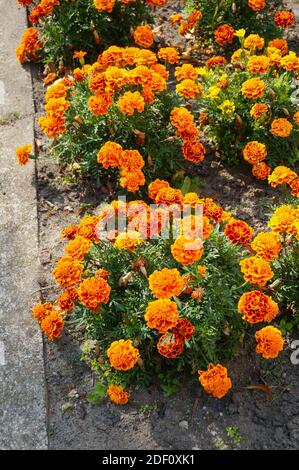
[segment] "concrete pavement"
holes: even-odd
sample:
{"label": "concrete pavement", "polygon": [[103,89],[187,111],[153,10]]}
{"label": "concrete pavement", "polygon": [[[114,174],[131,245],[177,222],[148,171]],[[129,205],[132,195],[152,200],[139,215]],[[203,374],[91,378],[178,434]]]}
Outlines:
{"label": "concrete pavement", "polygon": [[25,168],[16,164],[15,149],[20,145],[27,143],[34,145],[34,112],[30,71],[23,68],[16,60],[15,49],[27,24],[25,10],[20,8],[16,0],[0,0],[0,137],[0,449],[47,449],[48,443],[46,421],[46,393],[42,336],[30,313],[32,292],[38,289],[37,279],[38,251],[38,229],[34,162],[30,161]]}

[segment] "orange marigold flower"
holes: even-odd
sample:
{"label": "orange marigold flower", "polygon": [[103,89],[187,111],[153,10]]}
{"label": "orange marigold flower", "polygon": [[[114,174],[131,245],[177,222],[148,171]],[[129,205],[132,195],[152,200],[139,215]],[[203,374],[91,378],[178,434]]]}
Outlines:
{"label": "orange marigold flower", "polygon": [[35,59],[38,52],[41,46],[38,40],[39,39],[38,35],[38,31],[34,28],[27,28],[22,37],[20,45],[16,49],[16,54],[18,61],[22,64],[31,59]]}
{"label": "orange marigold flower", "polygon": [[121,386],[110,384],[108,388],[107,393],[109,397],[112,402],[118,405],[124,405],[129,402],[130,394],[124,390],[122,386]]}
{"label": "orange marigold flower", "polygon": [[264,9],[266,4],[266,0],[248,0],[248,4],[251,9],[256,12],[260,11]]}
{"label": "orange marigold flower", "polygon": [[109,285],[105,279],[98,277],[94,277],[83,280],[78,289],[78,298],[81,303],[91,310],[97,311],[101,303],[107,303],[110,295],[111,289]]}
{"label": "orange marigold flower", "polygon": [[50,341],[54,340],[60,337],[61,335],[61,331],[64,327],[64,323],[63,319],[59,313],[53,310],[41,321],[40,327],[41,329],[45,334]]}
{"label": "orange marigold flower", "polygon": [[259,256],[270,262],[278,258],[282,246],[279,235],[275,232],[260,232],[254,239],[251,244],[251,247],[257,254]]}
{"label": "orange marigold flower", "polygon": [[48,117],[49,116],[58,119],[62,117],[70,106],[70,102],[63,97],[59,98],[53,98],[49,99],[45,106],[45,109]]}
{"label": "orange marigold flower", "polygon": [[166,47],[164,48],[160,48],[158,55],[159,58],[164,60],[170,63],[171,64],[178,62],[180,57],[179,54],[176,49],[175,49],[171,47]]}
{"label": "orange marigold flower", "polygon": [[[151,88],[147,87],[143,87],[142,92],[142,96],[144,99],[145,103],[149,103],[151,104],[153,103],[155,99],[155,95]],[[137,137],[138,139],[138,136]]]}
{"label": "orange marigold flower", "polygon": [[149,303],[146,309],[146,312],[144,317],[147,323],[147,327],[158,330],[160,333],[164,333],[168,330],[172,328],[176,325],[179,318],[179,315],[176,303],[168,299],[159,299]]}
{"label": "orange marigold flower", "polygon": [[194,117],[186,108],[182,107],[181,108],[175,107],[171,112],[170,121],[173,126],[177,129],[176,134],[184,140],[193,140],[197,138],[198,134],[198,130],[194,123]]}
{"label": "orange marigold flower", "polygon": [[118,235],[115,240],[114,247],[117,249],[122,250],[126,250],[134,252],[136,248],[139,244],[143,243],[144,241],[141,237],[139,232],[131,230],[132,231],[125,232]]}
{"label": "orange marigold flower", "polygon": [[258,163],[253,165],[252,168],[252,174],[258,179],[262,180],[266,180],[271,172],[271,168],[264,162],[260,162]]}
{"label": "orange marigold flower", "polygon": [[78,226],[76,225],[71,225],[62,230],[60,234],[61,238],[65,238],[71,240],[73,240],[77,234],[78,232]]}
{"label": "orange marigold flower", "polygon": [[177,269],[171,269],[165,268],[159,271],[155,271],[148,277],[149,285],[150,289],[156,298],[169,299],[174,296],[179,296],[183,290],[185,286],[185,282],[183,277],[182,277]]}
{"label": "orange marigold flower", "polygon": [[135,30],[133,34],[133,37],[136,44],[141,47],[145,48],[149,48],[153,45],[154,39],[154,34],[150,26],[148,25],[144,25],[142,26],[138,26]]}
{"label": "orange marigold flower", "polygon": [[253,74],[263,74],[267,72],[269,68],[270,64],[270,60],[267,56],[263,55],[257,56],[258,55],[254,55],[249,57],[249,59],[247,63],[247,69]]}
{"label": "orange marigold flower", "polygon": [[[282,65],[281,64],[282,54],[280,50],[274,47],[268,47],[267,50],[267,56],[269,57],[270,65],[270,66],[274,66],[278,68]],[[277,72],[275,71],[274,71],[273,74]]]}
{"label": "orange marigold flower", "polygon": [[265,159],[267,155],[267,150],[265,145],[257,141],[250,141],[252,142],[248,142],[243,150],[243,156],[245,160],[249,163],[253,165],[265,160]]}
{"label": "orange marigold flower", "polygon": [[144,165],[144,161],[141,155],[138,150],[123,150],[121,153],[119,163],[121,168],[126,170],[133,171],[140,170]]}
{"label": "orange marigold flower", "polygon": [[244,47],[247,49],[256,50],[260,50],[264,48],[264,39],[257,34],[251,34],[245,38],[244,43]]}
{"label": "orange marigold flower", "polygon": [[183,147],[183,152],[185,159],[194,163],[200,163],[205,157],[206,150],[203,144],[197,140],[193,139],[195,140],[188,140],[184,142]]}
{"label": "orange marigold flower", "polygon": [[57,118],[49,116],[41,116],[38,121],[38,123],[40,127],[43,131],[49,138],[53,138],[58,135],[66,131],[65,120],[64,118]]}
{"label": "orange marigold flower", "polygon": [[268,113],[269,109],[268,105],[264,103],[255,103],[250,110],[250,116],[254,119],[258,119],[262,117],[267,113]]}
{"label": "orange marigold flower", "polygon": [[99,224],[100,218],[97,216],[87,215],[82,218],[78,227],[78,235],[79,235],[83,237],[92,241],[97,240],[96,229],[98,222]]}
{"label": "orange marigold flower", "polygon": [[299,197],[299,177],[297,177],[290,182],[289,181],[289,185],[291,189],[291,194],[294,196]]}
{"label": "orange marigold flower", "polygon": [[86,74],[83,69],[79,68],[77,68],[73,70],[73,75],[74,79],[78,82],[81,82],[85,80],[86,76]]}
{"label": "orange marigold flower", "polygon": [[100,11],[100,13],[104,11],[108,13],[111,13],[115,4],[115,1],[117,0],[93,0],[95,8],[96,8],[99,13]]}
{"label": "orange marigold flower", "polygon": [[182,354],[184,346],[184,343],[181,337],[172,334],[170,335],[166,333],[162,336],[160,338],[157,345],[158,352],[163,356],[170,359],[173,359]]}
{"label": "orange marigold flower", "polygon": [[83,237],[79,235],[69,242],[67,246],[65,248],[66,255],[70,257],[71,258],[76,259],[81,261],[84,259],[84,255],[88,252],[92,244],[92,241]]}
{"label": "orange marigold flower", "polygon": [[184,64],[180,67],[176,67],[175,72],[175,76],[178,81],[185,80],[183,79],[196,80],[198,77],[198,73],[195,67],[191,64]]}
{"label": "orange marigold flower", "polygon": [[169,74],[168,70],[167,70],[165,65],[158,63],[151,65],[150,69],[154,71],[160,75],[160,76],[166,80],[169,78]]}
{"label": "orange marigold flower", "polygon": [[176,93],[185,98],[192,99],[194,99],[202,95],[203,90],[203,86],[199,83],[197,83],[193,80],[189,79],[185,79],[180,82],[180,83],[176,85]]}
{"label": "orange marigold flower", "polygon": [[221,46],[232,43],[234,38],[235,32],[234,28],[227,24],[223,24],[218,27],[214,32],[215,41]]}
{"label": "orange marigold flower", "polygon": [[61,80],[49,86],[45,94],[45,99],[47,103],[50,99],[65,98],[67,95],[67,88],[63,81]]}
{"label": "orange marigold flower", "polygon": [[97,161],[101,164],[107,169],[111,167],[114,168],[119,167],[120,158],[123,150],[121,146],[117,142],[107,141],[101,148],[98,153],[97,156]]}
{"label": "orange marigold flower", "polygon": [[32,146],[28,144],[23,145],[25,146],[19,147],[17,148],[16,153],[17,158],[20,165],[25,165],[29,161],[29,157],[32,150]]}
{"label": "orange marigold flower", "polygon": [[250,240],[252,239],[254,231],[247,223],[241,220],[231,219],[227,224],[225,228],[224,233],[231,243],[236,244],[240,243],[247,246]]}
{"label": "orange marigold flower", "polygon": [[284,39],[280,38],[277,38],[270,41],[269,40],[268,46],[271,47],[275,47],[275,48],[280,50],[283,56],[284,55],[288,53],[288,42]]}
{"label": "orange marigold flower", "polygon": [[289,137],[293,128],[293,126],[287,119],[283,118],[279,118],[272,121],[271,126],[270,132],[274,135],[278,137],[284,138]]}
{"label": "orange marigold flower", "polygon": [[269,184],[273,187],[277,187],[278,185],[285,184],[283,183],[288,184],[297,177],[296,173],[290,169],[284,166],[277,166],[269,176],[268,179]]}
{"label": "orange marigold flower", "polygon": [[170,121],[173,126],[177,128],[181,128],[183,121],[183,125],[189,124],[188,125],[195,123],[194,122],[194,116],[184,107],[175,107],[171,112],[171,116]]}
{"label": "orange marigold flower", "polygon": [[98,94],[90,97],[87,104],[89,108],[95,116],[104,115],[108,113],[109,109],[113,102],[113,100],[110,94],[103,92]]}
{"label": "orange marigold flower", "polygon": [[193,208],[198,204],[203,204],[203,200],[199,198],[198,194],[194,192],[190,192],[185,194],[183,200],[183,204],[189,205]]}
{"label": "orange marigold flower", "polygon": [[49,302],[45,302],[45,303],[38,304],[33,307],[32,312],[33,317],[40,323],[43,319],[51,313],[53,309],[53,305]]}
{"label": "orange marigold flower", "polygon": [[164,204],[171,205],[176,204],[181,205],[182,203],[183,197],[182,193],[179,189],[175,189],[170,187],[162,187],[164,188],[160,189],[157,195],[155,200],[156,204]]}
{"label": "orange marigold flower", "polygon": [[266,285],[267,283],[274,275],[271,269],[270,265],[267,261],[260,257],[256,256],[253,256],[248,258],[242,259],[240,262],[241,271],[243,274],[246,281],[252,284],[256,284],[262,287]]}
{"label": "orange marigold flower", "polygon": [[52,274],[55,280],[62,288],[71,287],[77,285],[81,280],[82,275],[83,271],[83,267],[80,261],[71,258],[66,256],[60,259],[52,272]]}
{"label": "orange marigold flower", "polygon": [[199,375],[199,381],[206,393],[210,394],[216,398],[221,398],[225,396],[232,387],[232,384],[227,372],[226,368],[219,364],[218,365],[210,364],[206,372],[202,370],[198,371]]}
{"label": "orange marigold flower", "polygon": [[212,68],[214,67],[223,65],[227,64],[227,61],[225,57],[221,56],[214,56],[210,58],[206,61],[206,65],[208,68]]}
{"label": "orange marigold flower", "polygon": [[289,205],[282,205],[275,210],[274,213],[268,223],[268,225],[273,231],[278,232],[286,232],[291,234],[295,232],[294,226],[294,222],[298,219],[298,212],[294,208]]}
{"label": "orange marigold flower", "polygon": [[188,25],[189,29],[193,28],[202,18],[203,16],[200,10],[194,10],[189,16],[187,20]]}
{"label": "orange marigold flower", "polygon": [[257,353],[262,355],[266,359],[273,359],[277,357],[279,353],[283,350],[284,342],[281,331],[276,328],[272,326],[266,326],[260,330],[255,333],[255,337],[257,342],[256,351]]}
{"label": "orange marigold flower", "polygon": [[224,213],[223,209],[214,202],[213,199],[209,198],[205,198],[204,203],[204,205],[203,214],[217,223],[222,222],[223,217]]}
{"label": "orange marigold flower", "polygon": [[266,86],[265,82],[258,78],[252,78],[242,83],[242,93],[244,97],[251,99],[255,99],[263,97]]}
{"label": "orange marigold flower", "polygon": [[279,11],[275,13],[274,18],[275,25],[283,28],[290,27],[294,26],[296,21],[294,13],[291,11]]}
{"label": "orange marigold flower", "polygon": [[195,332],[195,328],[193,324],[187,319],[185,318],[181,318],[172,329],[173,334],[177,337],[183,338],[181,339],[184,340],[190,340],[192,336],[193,336]]}
{"label": "orange marigold flower", "polygon": [[161,189],[166,188],[170,188],[170,186],[168,182],[164,180],[158,179],[155,180],[149,184],[148,189],[148,194],[151,199],[155,201],[158,194]]}
{"label": "orange marigold flower", "polygon": [[298,111],[294,114],[293,118],[297,125],[299,126],[299,111]]}
{"label": "orange marigold flower", "polygon": [[299,71],[299,58],[296,54],[295,52],[291,51],[289,54],[282,57],[281,61],[281,65],[286,71],[293,72],[298,75]]}
{"label": "orange marigold flower", "polygon": [[107,351],[107,355],[111,364],[114,369],[126,371],[132,369],[135,365],[139,357],[139,353],[138,349],[134,347],[131,339],[127,340],[122,339],[117,341],[112,342],[112,343]]}
{"label": "orange marigold flower", "polygon": [[241,317],[249,323],[253,324],[261,322],[270,322],[277,316],[279,312],[279,308],[277,303],[269,296],[258,290],[254,290],[249,292],[244,293],[240,298],[238,304],[238,310],[243,316]]}
{"label": "orange marigold flower", "polygon": [[118,105],[122,113],[131,116],[133,115],[135,110],[141,113],[142,112],[144,111],[144,105],[145,105],[143,96],[137,91],[136,92],[132,92],[128,91],[129,92],[126,92],[120,97],[118,101]]}
{"label": "orange marigold flower", "polygon": [[145,183],[145,177],[142,171],[138,170],[134,170],[123,169],[121,172],[120,185],[121,187],[126,189],[130,192],[135,192],[139,190],[140,186],[143,186]]}
{"label": "orange marigold flower", "polygon": [[62,293],[59,297],[56,302],[57,306],[63,311],[67,313],[71,311],[75,306],[75,301],[78,297],[78,293],[76,288],[69,288],[63,292]]}
{"label": "orange marigold flower", "polygon": [[192,264],[195,262],[199,261],[202,256],[203,252],[203,244],[201,240],[188,237],[182,236],[175,240],[175,241],[171,246],[171,251],[172,255],[176,261],[185,266]]}

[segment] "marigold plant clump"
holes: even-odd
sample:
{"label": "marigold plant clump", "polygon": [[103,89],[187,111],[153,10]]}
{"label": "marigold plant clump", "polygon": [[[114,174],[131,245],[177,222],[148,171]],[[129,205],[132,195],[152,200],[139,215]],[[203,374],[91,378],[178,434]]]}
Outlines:
{"label": "marigold plant clump", "polygon": [[[295,314],[298,303],[294,288],[298,274],[299,213],[292,197],[291,203],[277,208],[269,221],[269,229],[258,233],[243,221],[233,218],[211,199],[176,190],[175,197],[169,197],[166,192],[174,190],[165,180],[157,179],[149,186],[149,195],[155,201],[163,201],[160,205],[150,206],[144,201],[115,201],[103,207],[94,215],[85,215],[79,224],[68,227],[60,234],[67,240],[66,255],[59,260],[53,270],[53,277],[63,291],[53,303],[45,302],[34,307],[33,316],[50,340],[58,338],[65,327],[70,333],[78,326],[84,338],[82,348],[83,356],[104,386],[111,401],[119,405],[127,403],[130,389],[148,384],[154,376],[164,380],[187,369],[193,374],[199,372],[199,381],[204,390],[216,398],[223,398],[233,386],[227,368],[221,364],[231,357],[247,325],[258,325],[260,329],[256,332],[257,352],[267,359],[276,357],[283,348],[283,339],[280,331],[270,324],[288,307]],[[184,201],[188,201],[193,227],[193,238],[182,236],[182,229],[186,224],[181,218],[181,211],[186,209]],[[195,216],[196,203],[201,205],[203,217]],[[122,214],[124,224],[111,225]],[[208,223],[210,227],[208,231],[203,229]]]}
{"label": "marigold plant clump", "polygon": [[294,26],[295,22],[295,17],[293,13],[283,9],[281,0],[274,0],[270,2],[265,0],[243,0],[237,2],[233,0],[224,0],[221,2],[205,0],[187,0],[187,6],[183,15],[170,18],[170,23],[178,26],[180,34],[184,35],[192,33],[200,44],[211,45],[220,50],[230,50],[237,45],[237,37],[239,29],[246,28],[249,34],[262,34],[268,39],[280,37],[286,28],[290,28]]}
{"label": "marigold plant clump", "polygon": [[[45,95],[45,114],[39,118],[39,125],[48,138],[52,140],[51,153],[66,169],[66,173],[74,178],[81,176],[92,176],[98,185],[108,178],[115,188],[121,188],[134,193],[158,176],[170,179],[178,170],[182,171],[186,160],[198,165],[205,157],[205,149],[198,136],[199,132],[192,115],[182,105],[184,100],[168,89],[167,83],[169,74],[166,66],[160,63],[157,55],[149,50],[132,47],[123,48],[112,46],[103,52],[93,65],[84,65],[67,78],[57,80],[47,88]],[[162,54],[166,61],[172,62],[174,55],[178,53],[170,47]]]}
{"label": "marigold plant clump", "polygon": [[[100,51],[110,45],[125,45],[131,43],[143,47],[152,47],[154,37],[149,25],[143,25],[143,23],[151,23],[153,9],[163,5],[165,1],[154,2],[150,0],[77,0],[76,2],[67,0],[42,0],[31,6],[31,2],[21,0],[24,6],[30,5],[29,24],[38,29],[41,41],[38,47],[46,63],[54,63],[62,70],[82,62],[82,55],[78,55],[76,51],[84,51],[87,60],[95,60]],[[30,49],[24,37],[17,51],[18,59],[22,62],[33,60],[37,58],[34,50]]]}
{"label": "marigold plant clump", "polygon": [[[200,96],[191,96],[204,119],[199,118],[199,122],[206,138],[212,143],[222,159],[230,164],[238,163],[244,159],[252,168],[252,173],[257,179],[266,180],[271,170],[282,162],[288,165],[294,165],[298,158],[299,127],[297,121],[298,105],[296,99],[298,88],[297,78],[299,71],[299,58],[296,53],[288,50],[288,43],[282,39],[276,39],[268,43],[258,34],[245,36],[245,30],[239,38],[240,46],[231,56],[230,63],[224,59],[220,62],[219,57],[207,59],[205,67],[196,69],[197,75],[193,75],[193,87],[201,88]],[[190,102],[190,96],[185,95],[185,99]],[[182,138],[187,138],[181,130]]]}

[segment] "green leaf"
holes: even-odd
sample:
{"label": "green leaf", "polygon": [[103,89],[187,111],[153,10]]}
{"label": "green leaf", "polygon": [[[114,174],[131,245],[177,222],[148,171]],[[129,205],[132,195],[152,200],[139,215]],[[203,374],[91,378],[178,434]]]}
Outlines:
{"label": "green leaf", "polygon": [[106,395],[106,387],[102,382],[98,381],[95,384],[93,391],[87,396],[87,401],[97,406],[99,406],[102,402]]}

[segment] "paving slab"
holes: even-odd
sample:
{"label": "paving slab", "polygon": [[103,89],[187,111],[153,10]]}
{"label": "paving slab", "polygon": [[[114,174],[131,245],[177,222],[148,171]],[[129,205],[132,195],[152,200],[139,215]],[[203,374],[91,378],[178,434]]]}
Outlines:
{"label": "paving slab", "polygon": [[46,393],[42,337],[38,327],[30,316],[32,293],[38,289],[37,277],[38,267],[38,226],[36,202],[35,167],[33,160],[23,168],[16,164],[15,150],[19,145],[34,144],[34,111],[30,70],[21,66],[16,60],[15,49],[23,32],[27,26],[26,11],[19,6],[16,0],[0,0],[0,181],[0,450],[23,449],[48,449],[47,424]]}

